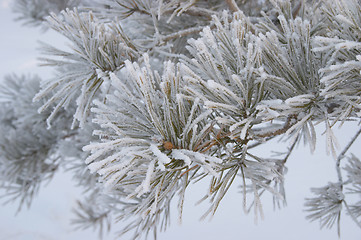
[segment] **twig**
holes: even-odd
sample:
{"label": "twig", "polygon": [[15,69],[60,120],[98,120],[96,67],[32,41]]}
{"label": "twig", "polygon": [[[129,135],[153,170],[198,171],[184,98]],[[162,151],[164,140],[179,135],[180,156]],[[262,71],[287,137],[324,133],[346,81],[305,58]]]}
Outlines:
{"label": "twig", "polygon": [[217,12],[207,9],[197,7],[193,6],[184,13],[187,14],[191,16],[196,16],[205,17],[209,19],[213,18],[212,17],[212,15],[216,15],[217,13]]}
{"label": "twig", "polygon": [[193,27],[179,31],[175,33],[170,34],[162,37],[161,38],[162,41],[166,42],[172,39],[179,38],[192,34],[198,33],[202,31],[202,29],[206,26],[200,26],[196,27]]}
{"label": "twig", "polygon": [[179,177],[180,178],[192,170],[200,166],[198,164],[190,168],[181,174]]}
{"label": "twig", "polygon": [[336,169],[338,177],[339,182],[341,185],[342,187],[343,183],[342,176],[340,166],[341,161],[344,156],[349,149],[361,133],[361,128],[360,128],[348,144],[349,145],[346,145],[344,149],[339,155],[337,158],[336,163]]}
{"label": "twig", "polygon": [[294,125],[297,123],[297,115],[295,114],[291,114],[293,115],[288,116],[287,120],[285,124],[282,128],[275,131],[265,133],[255,134],[255,137],[260,138],[264,138],[268,137],[277,136],[286,133],[288,129],[289,129]]}
{"label": "twig", "polygon": [[298,137],[300,136],[297,136],[297,137],[291,146],[288,150],[288,152],[284,159],[283,158],[283,163],[286,163],[289,157],[293,151],[293,150],[295,147],[298,141]]}
{"label": "twig", "polygon": [[263,144],[264,143],[271,140],[277,136],[269,136],[271,137],[266,137],[263,139],[255,143],[248,145],[248,149],[251,149]]}

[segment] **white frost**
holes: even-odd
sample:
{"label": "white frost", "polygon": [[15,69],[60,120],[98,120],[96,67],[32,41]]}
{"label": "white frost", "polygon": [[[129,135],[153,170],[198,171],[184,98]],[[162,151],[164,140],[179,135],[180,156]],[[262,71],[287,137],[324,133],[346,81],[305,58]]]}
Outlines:
{"label": "white frost", "polygon": [[160,151],[156,145],[152,144],[151,143],[150,149],[153,153],[158,159],[159,167],[161,170],[165,170],[165,168],[164,164],[166,164],[172,161],[171,160],[166,154],[165,154]]}

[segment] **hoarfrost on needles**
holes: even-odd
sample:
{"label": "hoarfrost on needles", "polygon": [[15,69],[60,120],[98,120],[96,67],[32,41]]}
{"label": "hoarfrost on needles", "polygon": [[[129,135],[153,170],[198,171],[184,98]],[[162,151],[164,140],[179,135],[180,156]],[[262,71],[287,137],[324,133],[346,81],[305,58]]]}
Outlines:
{"label": "hoarfrost on needles", "polygon": [[[129,222],[122,230],[122,234],[133,230],[133,240],[167,227],[173,199],[178,198],[178,210],[181,216],[186,190],[191,183],[210,181],[202,200],[210,199],[210,207],[203,217],[214,214],[232,185],[241,183],[245,213],[253,209],[256,217],[263,217],[262,196],[266,192],[272,195],[275,204],[285,203],[286,198],[284,185],[287,161],[300,141],[308,144],[311,152],[315,151],[318,138],[326,141],[327,150],[335,160],[338,181],[312,190],[314,196],[305,200],[310,221],[321,220],[321,226],[339,225],[341,212],[345,211],[360,228],[361,201],[351,201],[348,194],[360,194],[360,161],[355,155],[348,156],[349,148],[361,134],[358,130],[348,145],[339,153],[339,144],[333,130],[337,124],[359,120],[361,105],[361,56],[361,7],[358,0],[340,1],[277,1],[185,1],[181,0],[163,1],[136,0],[114,1],[110,0],[96,1],[32,1],[16,0],[16,10],[22,19],[33,25],[43,23],[50,10],[55,11],[47,19],[47,25],[67,38],[71,47],[64,51],[43,42],[41,49],[46,56],[41,58],[42,64],[57,70],[52,78],[42,80],[38,78],[13,76],[7,77],[0,89],[0,170],[1,186],[21,202],[29,205],[41,182],[50,178],[61,165],[76,175],[76,181],[85,188],[86,194],[76,209],[77,223],[80,228],[110,226],[110,216]],[[289,145],[278,157],[260,156],[260,150],[273,139],[281,140]],[[324,128],[324,135],[319,137],[314,128],[319,124]],[[34,6],[38,6],[41,12],[34,11]]]}

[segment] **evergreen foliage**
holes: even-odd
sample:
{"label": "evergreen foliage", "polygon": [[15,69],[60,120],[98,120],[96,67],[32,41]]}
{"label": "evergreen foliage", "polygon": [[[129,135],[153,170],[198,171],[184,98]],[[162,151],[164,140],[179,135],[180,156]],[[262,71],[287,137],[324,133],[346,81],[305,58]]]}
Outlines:
{"label": "evergreen foliage", "polygon": [[45,29],[47,29],[47,25],[43,24],[46,18],[52,12],[58,13],[66,8],[71,8],[79,6],[81,0],[16,0],[13,7],[14,12],[19,14],[18,20],[24,21],[24,25],[35,26],[41,26]]}
{"label": "evergreen foliage", "polygon": [[[202,200],[210,200],[210,207],[203,217],[214,214],[235,179],[240,179],[245,211],[253,208],[256,217],[263,215],[261,197],[264,192],[271,193],[277,205],[286,201],[284,185],[287,161],[296,145],[302,140],[309,145],[311,153],[315,150],[317,139],[315,125],[324,123],[327,148],[335,159],[338,181],[311,190],[314,196],[306,199],[307,219],[320,221],[322,227],[340,226],[340,215],[344,210],[361,229],[361,162],[356,155],[345,155],[360,134],[360,129],[342,151],[337,153],[338,142],[332,130],[337,122],[360,121],[361,97],[361,6],[358,0],[323,1],[259,0],[166,0],[27,1],[17,0],[14,9],[26,23],[36,25],[46,17],[47,25],[67,38],[70,44],[69,50],[62,50],[45,43],[42,44],[43,64],[57,70],[53,78],[41,81],[38,77],[8,76],[0,88],[1,111],[0,118],[0,171],[1,185],[11,197],[29,205],[41,182],[50,179],[60,165],[74,173],[75,179],[86,191],[84,201],[79,201],[74,222],[80,228],[96,227],[100,233],[110,228],[113,219],[128,222],[120,234],[132,232],[134,240],[168,227],[172,200],[178,197],[178,212],[181,219],[186,190],[191,182],[208,181],[210,186]],[[256,151],[275,138],[281,139],[289,145],[285,155],[276,158],[259,156]],[[350,193],[358,196],[359,200],[353,202]]]}

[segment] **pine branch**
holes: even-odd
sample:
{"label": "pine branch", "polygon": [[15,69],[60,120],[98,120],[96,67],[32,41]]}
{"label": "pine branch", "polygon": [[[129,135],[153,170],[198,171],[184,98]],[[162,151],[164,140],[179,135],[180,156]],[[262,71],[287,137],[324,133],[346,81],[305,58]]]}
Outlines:
{"label": "pine branch", "polygon": [[[361,24],[360,5],[358,0],[342,1],[297,1],[239,1],[239,5],[233,0],[156,0],[97,0],[79,11],[68,10],[48,18],[51,27],[70,40],[71,46],[67,52],[44,44],[43,51],[50,56],[42,59],[45,65],[55,68],[57,74],[50,80],[42,81],[41,87],[23,78],[6,82],[5,86],[0,86],[0,177],[4,189],[22,204],[30,204],[42,181],[50,179],[61,164],[73,172],[78,182],[92,195],[75,209],[80,228],[92,227],[109,228],[111,214],[127,222],[121,234],[133,231],[133,240],[165,228],[169,225],[172,200],[179,195],[178,210],[181,218],[186,190],[191,182],[211,180],[204,200],[209,198],[211,206],[203,216],[214,215],[230,188],[240,177],[245,211],[253,209],[256,217],[264,217],[261,198],[266,191],[272,194],[275,206],[286,199],[284,185],[285,165],[298,142],[302,140],[310,145],[311,152],[315,151],[316,141],[315,125],[325,121],[328,151],[335,155],[338,182],[312,189],[314,196],[307,199],[305,204],[311,221],[319,220],[322,226],[332,227],[336,223],[340,234],[340,219],[343,203],[352,219],[360,226],[360,203],[350,204],[346,202],[343,187],[349,184],[351,193],[361,193],[361,162],[353,155],[345,169],[349,179],[344,182],[340,163],[361,133],[361,128],[337,157],[335,148],[338,144],[331,128],[337,123],[360,118],[361,88],[360,80],[361,60]],[[35,9],[31,4],[41,2],[17,0],[26,16],[41,21],[52,6],[56,12],[76,0],[47,0],[48,4]],[[269,140],[284,136],[289,143],[288,151],[278,159],[261,157],[254,147],[263,147]],[[50,130],[46,130],[46,122],[53,125]],[[253,201],[247,210],[249,198]]]}

